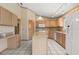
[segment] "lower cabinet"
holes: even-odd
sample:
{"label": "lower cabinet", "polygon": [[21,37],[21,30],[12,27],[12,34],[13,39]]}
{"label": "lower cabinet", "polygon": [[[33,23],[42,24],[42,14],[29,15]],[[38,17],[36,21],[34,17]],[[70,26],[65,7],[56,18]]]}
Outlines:
{"label": "lower cabinet", "polygon": [[54,31],[50,30],[48,32],[48,38],[50,39],[54,39]]}
{"label": "lower cabinet", "polygon": [[61,33],[56,33],[56,42],[60,44],[64,49],[65,47],[65,41],[66,37],[65,39],[65,34]]}
{"label": "lower cabinet", "polygon": [[0,52],[5,51],[3,50],[7,49],[7,39],[0,39]]}
{"label": "lower cabinet", "polygon": [[19,47],[19,42],[20,44],[19,38],[16,34],[15,36],[13,36],[7,39],[7,46],[10,50],[10,48],[15,48]]}

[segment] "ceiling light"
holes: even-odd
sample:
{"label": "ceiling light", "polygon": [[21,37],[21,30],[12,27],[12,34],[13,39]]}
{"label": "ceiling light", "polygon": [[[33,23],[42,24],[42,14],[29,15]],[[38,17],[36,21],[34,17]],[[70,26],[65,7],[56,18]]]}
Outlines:
{"label": "ceiling light", "polygon": [[39,16],[41,17],[36,18],[39,20],[43,20],[43,17]]}
{"label": "ceiling light", "polygon": [[79,19],[76,19],[77,22],[79,22]]}

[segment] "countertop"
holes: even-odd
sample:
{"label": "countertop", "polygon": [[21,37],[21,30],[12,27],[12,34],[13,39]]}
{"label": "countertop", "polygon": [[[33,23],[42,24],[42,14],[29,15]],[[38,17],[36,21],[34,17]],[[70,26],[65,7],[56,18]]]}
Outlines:
{"label": "countertop", "polygon": [[55,31],[55,33],[59,33],[66,34],[66,32],[60,31]]}
{"label": "countertop", "polygon": [[44,32],[36,32],[33,37],[32,40],[32,54],[35,55],[46,55],[48,51],[48,43],[47,39],[48,41],[47,34]]}

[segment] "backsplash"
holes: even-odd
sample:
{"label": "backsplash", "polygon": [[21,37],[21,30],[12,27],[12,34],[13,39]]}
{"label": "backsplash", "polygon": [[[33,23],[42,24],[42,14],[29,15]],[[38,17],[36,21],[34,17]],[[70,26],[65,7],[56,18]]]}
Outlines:
{"label": "backsplash", "polygon": [[0,26],[0,32],[15,32],[14,29],[14,27],[10,26]]}

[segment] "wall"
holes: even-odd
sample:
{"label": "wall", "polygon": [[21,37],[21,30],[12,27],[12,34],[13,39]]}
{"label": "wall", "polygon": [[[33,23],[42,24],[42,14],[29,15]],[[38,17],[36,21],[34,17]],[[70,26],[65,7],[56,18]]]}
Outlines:
{"label": "wall", "polygon": [[[68,14],[64,15],[64,26],[65,24],[64,28],[66,32],[66,52],[69,54],[79,54],[79,45],[78,47],[79,43],[79,25],[78,27],[79,23],[79,7],[75,9],[74,8],[73,12],[69,12]],[[66,27],[69,26],[71,27]]]}
{"label": "wall", "polygon": [[35,13],[34,13],[31,11],[27,9],[23,8],[22,9],[22,14],[21,27],[21,39],[24,40],[29,40],[29,34],[28,25],[28,21],[31,20],[35,20],[36,16]]}

